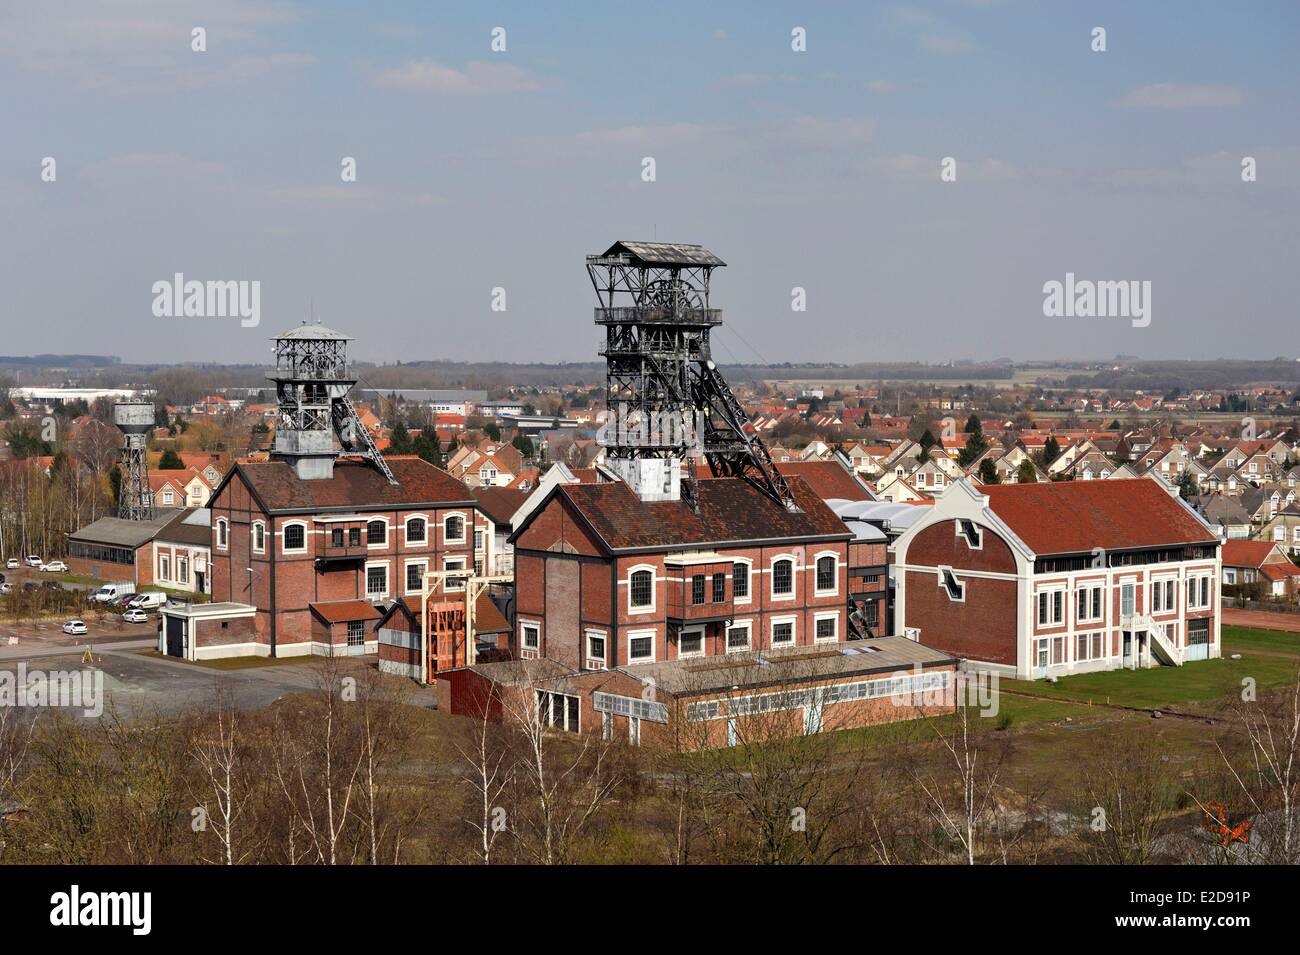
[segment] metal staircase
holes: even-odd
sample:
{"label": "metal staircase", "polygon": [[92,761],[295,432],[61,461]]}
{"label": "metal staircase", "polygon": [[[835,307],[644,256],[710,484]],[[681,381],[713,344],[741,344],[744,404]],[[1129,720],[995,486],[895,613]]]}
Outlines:
{"label": "metal staircase", "polygon": [[342,436],[350,433],[352,441],[343,440],[345,451],[367,457],[386,478],[391,485],[399,484],[369,432],[362,423],[349,396],[344,396],[335,406],[337,432]]}

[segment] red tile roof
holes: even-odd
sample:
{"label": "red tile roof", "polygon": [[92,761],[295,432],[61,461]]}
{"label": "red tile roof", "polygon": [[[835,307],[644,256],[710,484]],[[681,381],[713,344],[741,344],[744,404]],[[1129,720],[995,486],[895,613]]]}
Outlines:
{"label": "red tile roof", "polygon": [[1230,540],[1224,543],[1222,554],[1222,562],[1225,566],[1258,568],[1273,554],[1276,548],[1276,543],[1268,541],[1240,540]]}
{"label": "red tile roof", "polygon": [[1037,555],[1091,552],[1095,547],[1110,550],[1214,542],[1215,535],[1178,501],[1154,481],[1146,479],[1119,481],[1071,481],[1025,484],[984,485],[977,490],[989,497],[991,510]]}
{"label": "red tile roof", "polygon": [[717,478],[698,481],[699,514],[682,501],[642,502],[624,482],[558,485],[555,491],[568,499],[611,550],[703,547],[743,541],[784,540],[803,538],[846,538],[851,536],[843,523],[801,478],[793,477],[787,482],[802,513],[792,513],[749,483],[740,478]]}
{"label": "red tile roof", "polygon": [[382,615],[373,605],[363,600],[350,600],[313,603],[309,604],[310,610],[326,622],[331,624],[345,622],[373,620],[379,619]]}
{"label": "red tile roof", "polygon": [[333,476],[327,479],[303,480],[297,477],[290,465],[282,461],[240,462],[229,472],[228,480],[238,473],[244,478],[263,505],[270,511],[308,511],[330,508],[390,508],[408,505],[454,504],[473,504],[474,496],[466,485],[440,469],[415,456],[390,456],[385,459],[400,484],[392,486],[371,463],[357,460],[340,460],[335,464]]}
{"label": "red tile roof", "polygon": [[822,461],[796,462],[783,462],[776,465],[779,472],[786,477],[801,477],[823,500],[840,499],[855,501],[864,501],[873,499],[870,494],[848,469],[835,460]]}

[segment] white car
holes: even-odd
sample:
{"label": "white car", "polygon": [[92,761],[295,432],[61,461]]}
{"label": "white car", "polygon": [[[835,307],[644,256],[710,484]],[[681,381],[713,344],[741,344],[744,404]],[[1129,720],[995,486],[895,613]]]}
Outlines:
{"label": "white car", "polygon": [[0,595],[7,594],[11,593],[13,590],[13,586],[10,582],[0,583]]}
{"label": "white car", "polygon": [[68,572],[68,565],[64,562],[60,560],[56,560],[42,565],[40,569],[44,572],[60,573],[64,573]]}
{"label": "white car", "polygon": [[6,569],[18,569],[20,565],[18,558],[12,557],[7,560],[6,565]]}
{"label": "white car", "polygon": [[144,610],[137,608],[129,608],[123,615],[123,622],[134,624],[146,623],[148,620],[148,615]]}
{"label": "white car", "polygon": [[160,591],[145,591],[132,598],[126,606],[130,609],[139,609],[143,610],[156,609],[164,606],[167,602],[167,595]]}
{"label": "white car", "polygon": [[26,561],[27,566],[39,569],[42,566],[43,562],[42,558],[38,555],[27,555],[25,563]]}
{"label": "white car", "polygon": [[85,635],[88,631],[86,624],[80,620],[70,620],[65,623],[62,628],[64,633],[72,635]]}

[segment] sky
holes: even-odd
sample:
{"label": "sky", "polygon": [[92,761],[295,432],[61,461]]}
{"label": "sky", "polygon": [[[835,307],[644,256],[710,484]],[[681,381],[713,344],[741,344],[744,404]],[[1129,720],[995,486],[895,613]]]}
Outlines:
{"label": "sky", "polygon": [[[1300,355],[1295,284],[1300,220],[1300,3],[1062,3],[1025,0],[932,0],[914,3],[497,3],[6,0],[0,7],[0,354],[99,353],[134,361],[265,363],[273,336],[311,316],[355,336],[353,355],[366,360],[595,361],[598,341],[583,257],[624,238],[702,243],[729,264],[714,277],[713,304],[724,309],[714,351],[723,363],[1155,358],[1263,358]],[[259,320],[155,315],[155,282],[186,280],[260,282]],[[1077,280],[1150,282],[1150,318],[1045,316],[1045,282]],[[941,177],[945,157],[955,160],[955,180]]]}

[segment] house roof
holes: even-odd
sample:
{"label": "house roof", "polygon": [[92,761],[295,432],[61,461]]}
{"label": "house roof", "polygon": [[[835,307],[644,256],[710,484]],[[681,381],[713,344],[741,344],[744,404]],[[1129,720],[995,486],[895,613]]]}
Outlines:
{"label": "house roof", "polygon": [[800,477],[824,500],[837,499],[858,501],[874,499],[870,493],[850,470],[840,462],[834,459],[822,461],[783,462],[776,465],[778,471],[785,477]]}
{"label": "house roof", "polygon": [[383,615],[376,607],[364,600],[347,600],[337,601],[310,603],[309,607],[314,614],[329,624],[345,622],[377,620]]}
{"label": "house roof", "polygon": [[489,519],[498,524],[510,524],[514,514],[527,498],[527,494],[522,490],[506,487],[481,487],[473,489],[474,496],[478,502],[479,508]]}
{"label": "house roof", "polygon": [[622,481],[594,484],[558,484],[551,493],[563,495],[611,551],[692,547],[732,542],[808,538],[848,539],[851,535],[842,522],[801,478],[793,477],[787,483],[801,513],[792,513],[749,482],[739,478],[711,478],[698,481],[698,514],[684,501],[644,502]]}
{"label": "house roof", "polygon": [[211,512],[201,508],[187,508],[179,511],[157,534],[155,539],[174,543],[181,543],[196,546],[209,547],[211,543],[211,528],[209,523],[195,519],[195,515],[210,518]]}
{"label": "house roof", "polygon": [[153,540],[160,530],[179,515],[173,511],[169,511],[148,521],[136,521],[113,517],[104,517],[68,535],[69,540],[80,541],[122,547],[137,548]]}
{"label": "house roof", "polygon": [[1126,481],[1073,481],[1025,484],[985,485],[977,490],[988,497],[991,510],[1037,555],[1089,552],[1098,547],[1110,550],[1218,542],[1216,537],[1196,515],[1154,480]]}
{"label": "house roof", "polygon": [[222,486],[236,474],[241,475],[264,508],[271,512],[300,512],[338,508],[361,509],[444,504],[475,504],[473,494],[464,483],[416,456],[391,456],[384,458],[400,484],[393,485],[369,462],[343,459],[336,462],[332,478],[309,480],[300,479],[289,464],[283,461],[239,462],[227,475]]}
{"label": "house roof", "polygon": [[1268,541],[1242,540],[1230,540],[1225,542],[1222,552],[1222,563],[1226,566],[1259,568],[1270,555],[1276,550],[1276,543]]}

